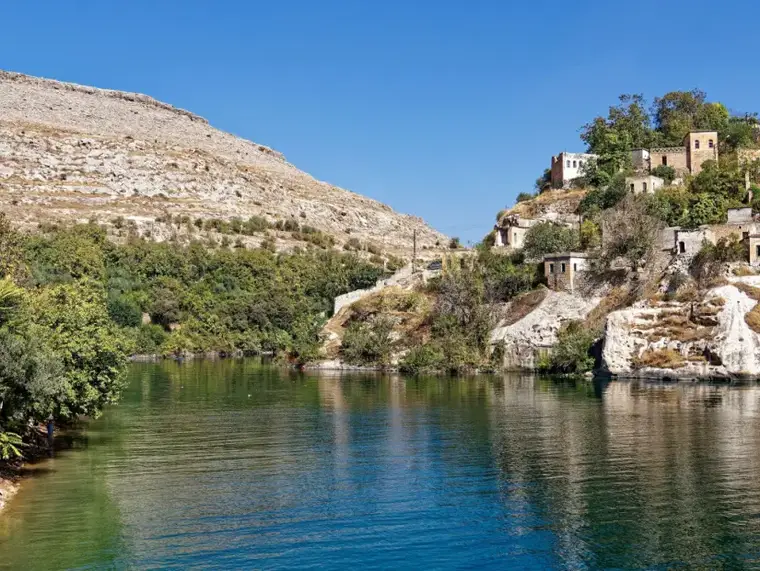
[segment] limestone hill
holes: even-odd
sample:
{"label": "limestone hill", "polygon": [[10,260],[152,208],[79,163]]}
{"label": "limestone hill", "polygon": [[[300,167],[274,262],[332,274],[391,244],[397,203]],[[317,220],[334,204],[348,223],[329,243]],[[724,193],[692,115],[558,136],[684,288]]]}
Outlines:
{"label": "limestone hill", "polygon": [[[397,213],[385,204],[319,181],[288,163],[279,152],[213,128],[201,117],[140,94],[105,90],[0,71],[0,207],[19,228],[34,228],[45,223],[94,220],[110,226],[113,233],[122,235],[126,229],[159,240],[204,236],[218,242],[227,221],[260,216],[258,231],[237,238],[247,244],[258,245],[267,233],[279,249],[310,239],[298,229],[307,226],[311,234],[319,232],[329,235],[336,246],[402,255],[409,254],[415,229],[420,250],[446,245],[446,237],[429,227],[422,219]],[[279,229],[265,230],[279,222]]]}

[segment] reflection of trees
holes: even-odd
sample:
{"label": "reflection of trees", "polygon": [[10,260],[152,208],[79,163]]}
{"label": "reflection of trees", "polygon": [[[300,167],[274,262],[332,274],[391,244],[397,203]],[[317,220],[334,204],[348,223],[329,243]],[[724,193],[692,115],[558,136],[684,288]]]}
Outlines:
{"label": "reflection of trees", "polygon": [[331,521],[398,521],[399,514],[417,519],[475,547],[482,538],[513,558],[532,549],[531,561],[555,567],[593,568],[663,565],[678,561],[710,567],[742,567],[736,558],[704,563],[708,553],[752,553],[757,551],[760,524],[751,517],[760,512],[757,451],[760,446],[760,389],[636,383],[561,383],[533,377],[415,378],[369,374],[310,375],[259,366],[255,361],[229,361],[133,366],[131,384],[121,404],[91,426],[89,437],[94,446],[54,460],[56,475],[28,483],[28,496],[18,503],[18,518],[0,520],[0,550],[16,568],[35,568],[34,562],[54,561],[57,567],[75,567],[96,553],[107,553],[99,563],[157,566],[168,557],[181,558],[204,550],[252,552],[316,539],[299,535],[302,524],[318,519],[332,535],[340,530]]}

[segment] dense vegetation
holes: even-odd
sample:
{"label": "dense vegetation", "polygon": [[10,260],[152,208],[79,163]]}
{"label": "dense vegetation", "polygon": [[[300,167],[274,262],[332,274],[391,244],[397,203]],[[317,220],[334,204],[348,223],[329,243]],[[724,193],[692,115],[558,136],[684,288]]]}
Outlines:
{"label": "dense vegetation", "polygon": [[24,433],[29,425],[53,416],[64,421],[82,415],[97,415],[102,406],[118,398],[127,357],[132,353],[155,353],[167,355],[213,351],[255,353],[268,352],[296,363],[315,357],[319,346],[318,332],[331,309],[334,296],[374,284],[385,270],[352,254],[314,248],[305,252],[277,255],[265,249],[223,248],[212,250],[196,243],[186,247],[131,238],[121,245],[108,241],[104,230],[94,224],[78,225],[33,236],[19,236],[0,216],[0,414],[1,456],[14,453],[13,433]]}
{"label": "dense vegetation", "polygon": [[393,354],[404,353],[399,365],[401,370],[408,373],[439,372],[461,373],[498,367],[500,359],[489,350],[489,334],[494,325],[495,306],[537,286],[538,274],[536,265],[525,263],[521,255],[505,256],[492,253],[487,246],[479,246],[476,254],[461,267],[451,268],[440,277],[430,281],[424,291],[399,293],[378,294],[377,299],[358,303],[353,309],[354,316],[346,328],[342,341],[341,356],[348,363],[358,365],[389,366]]}

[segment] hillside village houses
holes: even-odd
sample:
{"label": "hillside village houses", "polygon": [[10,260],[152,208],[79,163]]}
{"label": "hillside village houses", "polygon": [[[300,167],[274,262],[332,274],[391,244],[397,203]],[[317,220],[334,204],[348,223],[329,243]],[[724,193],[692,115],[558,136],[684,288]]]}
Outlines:
{"label": "hillside village houses", "polygon": [[[653,193],[665,185],[664,179],[650,174],[652,170],[661,165],[672,167],[678,177],[688,174],[696,175],[701,171],[705,162],[709,160],[718,161],[718,135],[716,131],[691,131],[684,137],[683,145],[678,147],[663,147],[632,150],[631,156],[634,173],[626,179],[626,185],[631,193]],[[719,240],[734,235],[747,244],[749,263],[754,266],[760,266],[760,221],[756,221],[750,207],[729,209],[726,224],[709,225],[694,229],[685,229],[674,227],[664,229],[660,240],[662,250],[677,256],[688,257],[694,256],[701,248],[705,240],[714,244]],[[544,274],[548,286],[552,289],[575,292],[589,266],[589,255],[585,253],[567,252],[547,254],[543,260]],[[569,215],[544,216],[534,219],[513,214],[502,217],[495,227],[495,248],[518,249],[523,246],[526,234],[531,227],[540,222],[550,221],[570,227],[579,228],[580,219]],[[582,175],[584,165],[598,157],[594,154],[563,152],[551,158],[551,181],[554,188],[568,188],[574,179]],[[760,158],[760,151],[749,150],[740,154],[740,160],[750,160]]]}

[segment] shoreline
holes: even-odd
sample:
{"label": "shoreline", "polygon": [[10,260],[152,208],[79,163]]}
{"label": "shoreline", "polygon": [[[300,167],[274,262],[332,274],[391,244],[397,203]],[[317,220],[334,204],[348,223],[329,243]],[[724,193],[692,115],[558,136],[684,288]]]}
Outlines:
{"label": "shoreline", "polygon": [[15,468],[8,468],[2,467],[0,470],[0,513],[2,513],[4,509],[12,498],[19,491],[22,476],[20,472],[21,467]]}

